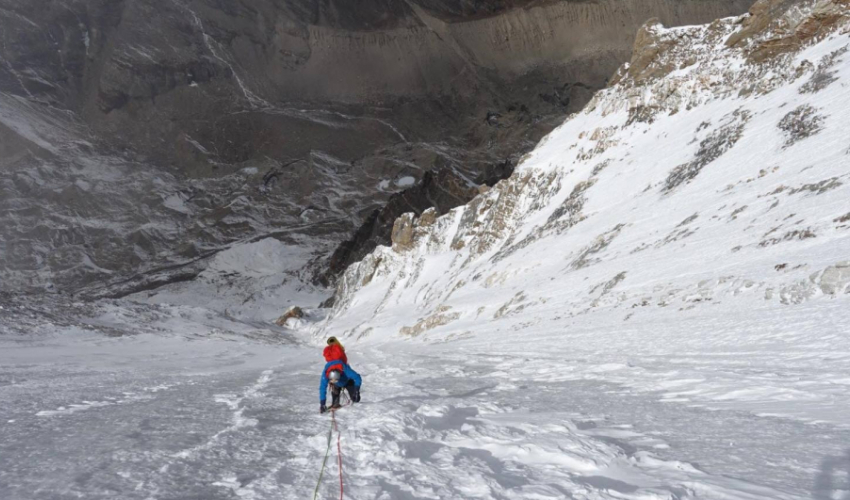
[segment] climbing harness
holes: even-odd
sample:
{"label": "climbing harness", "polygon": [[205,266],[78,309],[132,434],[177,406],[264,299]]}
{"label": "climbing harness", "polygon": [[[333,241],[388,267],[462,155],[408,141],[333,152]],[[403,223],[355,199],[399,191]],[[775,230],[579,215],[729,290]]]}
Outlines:
{"label": "climbing harness", "polygon": [[[341,438],[335,418],[336,409],[330,410],[332,418],[328,436],[326,452],[323,461],[318,481],[314,493],[313,500],[317,500],[318,493],[331,449],[333,432],[337,433],[338,464],[339,468],[340,500],[343,500],[344,492],[342,465]],[[352,403],[343,390],[342,395],[346,401],[340,408],[348,406]]]}

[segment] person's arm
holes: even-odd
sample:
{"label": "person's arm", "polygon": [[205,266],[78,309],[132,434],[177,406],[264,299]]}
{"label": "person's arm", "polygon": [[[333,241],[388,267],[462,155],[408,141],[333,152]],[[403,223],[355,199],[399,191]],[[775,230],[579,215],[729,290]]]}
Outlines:
{"label": "person's arm", "polygon": [[355,386],[360,387],[362,383],[361,376],[347,365],[345,365],[345,372],[348,377],[354,381]]}
{"label": "person's arm", "polygon": [[329,381],[326,373],[324,369],[323,370],[322,375],[320,383],[319,393],[320,401],[320,413],[324,413],[326,410],[326,402],[327,388]]}

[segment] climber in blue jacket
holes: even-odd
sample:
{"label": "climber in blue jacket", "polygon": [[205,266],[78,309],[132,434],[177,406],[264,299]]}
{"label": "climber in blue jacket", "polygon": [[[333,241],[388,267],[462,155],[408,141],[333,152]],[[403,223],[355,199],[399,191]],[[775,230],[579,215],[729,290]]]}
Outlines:
{"label": "climber in blue jacket", "polygon": [[346,363],[347,359],[341,347],[330,343],[323,353],[327,362],[323,370],[319,389],[320,405],[320,414],[329,410],[326,406],[326,397],[328,385],[331,384],[332,402],[330,409],[340,408],[339,400],[341,391],[344,387],[348,392],[352,402],[356,403],[360,402],[360,389],[362,381],[361,376]]}

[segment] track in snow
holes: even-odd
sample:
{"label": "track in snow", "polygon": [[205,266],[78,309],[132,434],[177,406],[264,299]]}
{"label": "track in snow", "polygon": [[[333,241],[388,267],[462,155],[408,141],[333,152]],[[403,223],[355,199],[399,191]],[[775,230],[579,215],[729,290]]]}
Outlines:
{"label": "track in snow", "polygon": [[[590,498],[686,498],[783,499],[810,498],[816,483],[834,488],[843,480],[842,444],[850,443],[850,431],[823,424],[816,425],[731,411],[712,411],[659,400],[658,393],[643,393],[595,380],[543,381],[509,375],[552,368],[525,356],[486,356],[465,345],[432,346],[427,357],[416,351],[412,343],[371,348],[367,354],[352,346],[350,354],[355,367],[364,375],[364,402],[339,412],[347,499],[491,498],[495,499]],[[321,363],[318,348],[274,347],[221,341],[185,341],[127,338],[96,342],[92,358],[103,360],[79,365],[76,357],[45,345],[19,346],[2,359],[0,466],[0,497],[7,499],[112,498],[141,499],[250,499],[311,498],[325,449],[329,418],[318,414],[317,387]],[[320,491],[322,498],[337,498],[339,491],[333,459]]]}

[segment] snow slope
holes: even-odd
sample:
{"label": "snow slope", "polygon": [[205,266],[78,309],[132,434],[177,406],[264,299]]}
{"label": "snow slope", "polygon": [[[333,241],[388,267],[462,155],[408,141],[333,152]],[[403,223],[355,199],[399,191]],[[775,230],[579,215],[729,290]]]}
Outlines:
{"label": "snow slope", "polygon": [[[571,380],[557,375],[556,365],[541,361],[539,345],[496,354],[473,342],[423,346],[415,343],[392,343],[381,346],[348,345],[351,361],[365,377],[362,404],[338,412],[346,499],[367,500],[443,498],[519,499],[773,499],[840,498],[843,476],[850,463],[843,455],[850,431],[784,419],[769,419],[738,411],[711,411],[658,400],[656,395],[594,380]],[[15,342],[3,336],[0,357],[0,497],[11,500],[69,498],[104,499],[311,499],[327,445],[328,415],[318,415],[316,389],[321,362],[319,349],[299,344],[289,334],[264,335],[184,309],[177,315],[164,314],[142,333],[107,338],[92,329],[60,328]],[[318,498],[339,498],[338,469],[334,450]],[[122,329],[121,307],[100,318],[100,327],[110,323]],[[203,322],[214,334],[196,331]]]}
{"label": "snow slope", "polygon": [[[59,297],[0,296],[0,499],[305,499],[314,494],[331,421],[317,412],[321,337],[342,336],[352,365],[364,376],[363,403],[339,412],[345,498],[356,499],[833,499],[846,500],[850,494],[850,306],[847,128],[850,98],[846,1],[787,2],[760,1],[748,17],[670,31],[651,24],[638,36],[635,57],[607,90],[540,144],[512,178],[444,217],[403,217],[396,223],[393,248],[381,248],[346,273],[326,320],[297,331],[268,324],[277,303],[296,293],[305,301],[315,292],[291,286],[292,264],[309,256],[276,240],[237,243],[211,260],[200,279],[119,300],[78,303]],[[333,449],[318,498],[339,498],[337,455]]]}
{"label": "snow slope", "polygon": [[[337,334],[352,340],[442,342],[468,338],[485,353],[538,352],[536,364],[511,369],[544,380],[600,380],[663,393],[663,399],[720,408],[734,408],[844,426],[850,421],[850,175],[850,148],[846,132],[850,117],[850,61],[846,2],[758,2],[749,18],[721,20],[707,26],[667,29],[651,23],[639,34],[633,61],[620,70],[613,85],[541,142],[510,179],[446,216],[398,219],[393,247],[382,247],[348,271],[338,287],[335,308],[315,335]],[[538,370],[540,364],[557,365],[557,370]]]}

